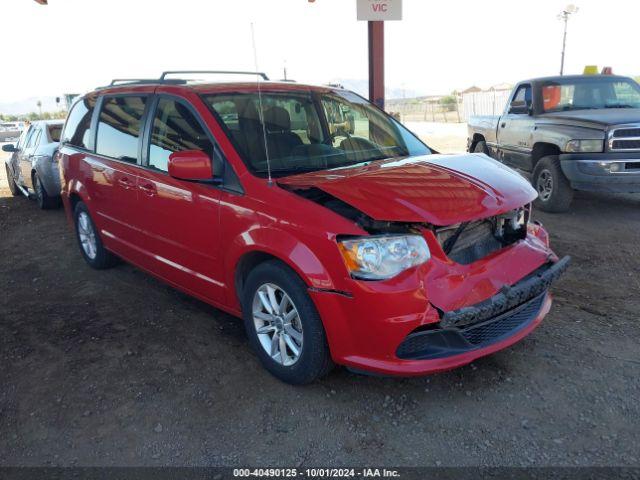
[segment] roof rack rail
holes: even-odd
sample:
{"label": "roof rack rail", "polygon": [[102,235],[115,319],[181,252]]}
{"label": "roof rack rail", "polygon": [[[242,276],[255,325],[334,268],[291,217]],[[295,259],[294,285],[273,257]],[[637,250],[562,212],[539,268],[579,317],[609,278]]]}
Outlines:
{"label": "roof rack rail", "polygon": [[167,71],[163,72],[159,80],[162,82],[167,81],[166,77],[167,75],[182,74],[214,74],[237,75],[253,75],[260,76],[264,81],[269,81],[268,76],[263,72],[239,71],[223,71],[195,70],[191,71],[187,70],[180,70],[176,71]]}
{"label": "roof rack rail", "polygon": [[110,86],[116,85],[122,83],[147,83],[157,81],[156,79],[152,79],[126,78],[115,78],[117,79],[113,79],[109,85]]}
{"label": "roof rack rail", "polygon": [[96,88],[99,89],[104,89],[112,86],[123,85],[163,84],[186,84],[188,80],[181,78],[165,78],[169,75],[182,74],[214,74],[237,75],[253,75],[260,76],[263,80],[268,81],[269,79],[265,73],[261,72],[239,71],[233,71],[185,70],[179,70],[175,71],[167,71],[163,72],[159,79],[125,78],[119,78],[113,79],[109,85]]}

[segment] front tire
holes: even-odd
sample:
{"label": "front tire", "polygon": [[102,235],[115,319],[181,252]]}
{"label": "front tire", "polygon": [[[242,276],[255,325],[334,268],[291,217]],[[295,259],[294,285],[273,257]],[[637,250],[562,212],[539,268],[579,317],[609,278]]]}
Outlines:
{"label": "front tire", "polygon": [[489,150],[485,141],[482,140],[477,142],[474,148],[473,153],[483,153],[488,156],[490,156],[489,154]]}
{"label": "front tire", "polygon": [[52,209],[57,207],[59,199],[57,197],[53,197],[49,196],[37,173],[33,173],[33,184],[37,203],[40,209]]}
{"label": "front tire", "polygon": [[571,204],[573,197],[573,190],[568,180],[562,171],[559,159],[557,155],[552,155],[541,158],[534,168],[532,179],[532,184],[538,193],[538,197],[534,202],[535,207],[547,212],[557,213],[567,211]]}
{"label": "front tire", "polygon": [[78,202],[74,210],[74,217],[77,237],[80,250],[86,262],[94,269],[104,269],[109,268],[117,263],[116,257],[104,248],[98,232],[86,206],[83,202]]}
{"label": "front tire", "polygon": [[7,177],[7,181],[9,188],[10,191],[13,196],[17,196],[21,194],[13,177],[11,170],[7,164],[5,162],[5,168]]}
{"label": "front tire", "polygon": [[284,382],[295,385],[309,384],[327,374],[333,366],[322,322],[313,302],[307,292],[307,287],[297,274],[279,261],[267,261],[257,266],[248,276],[243,291],[242,306],[244,325],[251,345],[264,367],[273,375]]}

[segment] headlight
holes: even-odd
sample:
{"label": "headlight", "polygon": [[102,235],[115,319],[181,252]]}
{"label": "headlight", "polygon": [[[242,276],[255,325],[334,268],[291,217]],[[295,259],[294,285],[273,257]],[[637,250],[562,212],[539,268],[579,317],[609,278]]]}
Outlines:
{"label": "headlight", "polygon": [[604,148],[603,147],[604,143],[603,140],[571,140],[566,144],[565,151],[572,153],[592,153],[603,152]]}
{"label": "headlight", "polygon": [[403,235],[401,236],[375,236],[344,240],[338,243],[346,265],[351,274],[356,278],[373,280],[388,279],[409,268],[425,263],[430,257],[429,249],[423,237],[419,235]]}

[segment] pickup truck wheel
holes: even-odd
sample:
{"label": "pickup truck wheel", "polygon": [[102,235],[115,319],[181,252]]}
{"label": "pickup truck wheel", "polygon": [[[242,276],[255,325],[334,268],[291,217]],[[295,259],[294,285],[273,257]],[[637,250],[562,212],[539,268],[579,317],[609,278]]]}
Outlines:
{"label": "pickup truck wheel", "polygon": [[86,262],[94,269],[104,269],[109,268],[117,263],[117,258],[104,248],[98,232],[86,206],[83,202],[78,202],[74,211],[74,217],[76,229],[76,233],[81,252]]}
{"label": "pickup truck wheel", "polygon": [[7,181],[9,188],[10,191],[13,196],[17,196],[21,194],[21,193],[16,184],[10,169],[8,165],[6,163],[5,165],[6,173],[7,177]]}
{"label": "pickup truck wheel", "polygon": [[333,366],[322,322],[313,302],[308,294],[306,285],[294,271],[278,261],[268,261],[258,265],[249,275],[243,289],[242,307],[244,324],[250,343],[266,370],[279,379],[287,383],[297,385],[310,383],[327,374]]}
{"label": "pickup truck wheel", "polygon": [[485,141],[478,141],[475,146],[473,152],[474,153],[483,153],[489,156],[489,151],[487,145]]}
{"label": "pickup truck wheel", "polygon": [[564,212],[568,210],[573,198],[573,191],[568,180],[565,176],[561,169],[558,157],[554,155],[544,157],[539,161],[534,169],[532,177],[532,183],[538,194],[538,198],[534,201],[534,205],[541,210],[549,212]]}

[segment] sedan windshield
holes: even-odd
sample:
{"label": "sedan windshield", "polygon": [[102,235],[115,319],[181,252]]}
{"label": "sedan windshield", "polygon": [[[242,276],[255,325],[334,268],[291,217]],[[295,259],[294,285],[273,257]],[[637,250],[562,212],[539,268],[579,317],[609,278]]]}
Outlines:
{"label": "sedan windshield", "polygon": [[257,93],[239,93],[208,95],[203,97],[220,120],[246,164],[256,175],[266,176],[270,168],[272,176],[284,176],[299,172],[304,172],[349,166],[382,159],[422,155],[431,153],[427,146],[399,123],[373,106],[361,97],[349,91],[333,91],[325,93],[299,92],[262,92],[261,99]]}
{"label": "sedan windshield", "polygon": [[640,86],[635,82],[629,79],[609,78],[601,76],[579,78],[547,82],[542,87],[544,112],[552,112],[589,109],[640,108]]}

